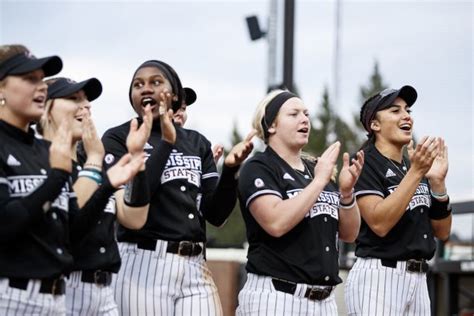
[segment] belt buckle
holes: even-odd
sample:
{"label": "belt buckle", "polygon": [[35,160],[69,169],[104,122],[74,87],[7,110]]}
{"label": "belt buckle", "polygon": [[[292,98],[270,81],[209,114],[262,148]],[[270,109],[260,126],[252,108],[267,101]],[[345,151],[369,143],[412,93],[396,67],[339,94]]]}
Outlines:
{"label": "belt buckle", "polygon": [[97,285],[101,285],[100,282],[101,275],[102,271],[101,270],[98,270],[94,271],[93,275],[94,283]]}
{"label": "belt buckle", "polygon": [[53,280],[51,290],[51,294],[53,295],[57,295],[57,290],[59,290],[58,285],[58,283],[62,281],[62,277],[60,277],[58,278]]}
{"label": "belt buckle", "polygon": [[[179,242],[178,251],[178,255],[184,256],[188,255],[188,256],[192,254],[194,250],[194,243],[193,243],[189,241],[181,241]],[[186,248],[184,247],[189,247],[189,246],[191,247],[191,251],[187,254],[183,252]]]}
{"label": "belt buckle", "polygon": [[[421,273],[423,272],[423,261],[419,261],[414,259],[409,259],[407,262],[407,270],[414,272]],[[409,270],[410,269],[412,270]]]}
{"label": "belt buckle", "polygon": [[322,300],[322,295],[323,293],[321,289],[317,288],[311,288],[308,297],[308,299],[313,300]]}

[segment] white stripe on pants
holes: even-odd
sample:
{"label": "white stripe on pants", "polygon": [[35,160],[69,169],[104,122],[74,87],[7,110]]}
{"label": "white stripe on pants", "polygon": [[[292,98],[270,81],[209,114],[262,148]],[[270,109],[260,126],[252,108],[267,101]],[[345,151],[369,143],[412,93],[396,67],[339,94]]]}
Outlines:
{"label": "white stripe on pants", "polygon": [[116,301],[121,315],[174,315],[178,316],[197,315],[222,315],[222,309],[217,290],[209,270],[202,254],[197,256],[188,257],[166,252],[167,242],[158,240],[155,251],[138,249],[136,244],[126,243],[119,243],[119,248],[122,260],[122,266],[116,278],[113,278],[113,287]]}
{"label": "white stripe on pants", "polygon": [[114,299],[112,287],[110,286],[104,286],[83,282],[81,281],[82,271],[74,271],[69,276],[66,283],[66,303],[67,315],[93,315],[114,316],[118,316],[118,309]]}
{"label": "white stripe on pants", "polygon": [[310,300],[304,296],[309,285],[303,284],[298,284],[294,295],[279,291],[274,288],[271,277],[264,276],[248,273],[246,282],[239,294],[239,305],[237,309],[237,315],[279,315],[283,316],[294,315],[331,315],[338,316],[335,298],[334,289],[326,300]]}
{"label": "white stripe on pants", "polygon": [[42,282],[38,280],[30,280],[26,290],[14,288],[9,286],[9,280],[6,278],[0,278],[0,315],[65,315],[65,295],[57,295],[38,293]]}
{"label": "white stripe on pants", "polygon": [[398,261],[396,268],[382,266],[380,259],[366,258],[358,258],[350,271],[347,280],[345,288],[345,299],[349,315],[430,315],[430,301],[427,286],[426,274],[406,271],[406,261]]}

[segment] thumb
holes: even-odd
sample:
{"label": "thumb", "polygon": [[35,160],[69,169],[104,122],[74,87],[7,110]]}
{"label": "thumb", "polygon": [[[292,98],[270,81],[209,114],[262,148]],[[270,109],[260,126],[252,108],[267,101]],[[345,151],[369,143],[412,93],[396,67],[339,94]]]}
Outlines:
{"label": "thumb", "polygon": [[348,167],[349,167],[349,155],[346,151],[343,155],[343,168]]}
{"label": "thumb", "polygon": [[131,120],[130,125],[130,131],[134,131],[133,132],[137,130],[138,124],[137,120],[135,118]]}

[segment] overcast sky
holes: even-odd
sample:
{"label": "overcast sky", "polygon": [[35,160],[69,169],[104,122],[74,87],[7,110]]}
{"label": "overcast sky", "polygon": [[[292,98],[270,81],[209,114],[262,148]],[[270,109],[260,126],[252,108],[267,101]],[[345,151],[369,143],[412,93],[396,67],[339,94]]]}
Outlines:
{"label": "overcast sky", "polygon": [[[244,17],[257,14],[264,29],[268,17],[269,1],[16,1],[0,0],[0,40],[2,44],[23,43],[38,57],[55,54],[61,56],[65,65],[61,74],[79,81],[94,76],[100,79],[104,87],[103,95],[93,103],[93,115],[100,133],[133,117],[127,94],[132,74],[138,65],[148,59],[160,59],[169,63],[176,69],[185,85],[193,87],[198,93],[198,101],[188,109],[190,118],[186,127],[197,129],[214,143],[229,144],[232,125],[235,120],[242,134],[246,134],[256,105],[266,91],[267,69],[267,41],[250,42]],[[473,5],[471,1],[375,1],[343,1],[341,39],[341,68],[340,103],[336,110],[347,119],[360,108],[359,87],[367,82],[375,60],[379,61],[381,74],[390,86],[397,88],[405,84],[411,84],[418,90],[419,98],[413,109],[416,136],[431,135],[444,137],[449,147],[450,167],[448,178],[448,190],[454,200],[474,199],[473,82]],[[312,115],[317,114],[324,86],[333,87],[334,23],[335,1],[296,1],[295,36],[295,82]]]}

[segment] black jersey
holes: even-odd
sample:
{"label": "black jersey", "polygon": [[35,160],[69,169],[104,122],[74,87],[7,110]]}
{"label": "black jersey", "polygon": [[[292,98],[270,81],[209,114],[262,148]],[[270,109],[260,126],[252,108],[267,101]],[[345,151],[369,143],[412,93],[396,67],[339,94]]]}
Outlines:
{"label": "black jersey", "polygon": [[[428,210],[432,204],[429,185],[427,179],[423,178],[410,201],[404,214],[393,228],[388,233],[385,237],[380,237],[374,233],[362,218],[360,232],[356,241],[356,256],[395,260],[422,259],[429,259],[433,257],[436,246]],[[382,155],[371,142],[364,150],[365,154],[365,162],[361,174],[355,187],[356,196],[375,195],[385,198],[395,191],[409,168],[409,161],[401,164]]]}
{"label": "black jersey", "polygon": [[[145,226],[139,230],[131,230],[119,225],[118,232],[118,241],[136,242],[149,239],[157,239],[175,241],[187,240],[194,241],[206,241],[205,222],[208,217],[206,204],[209,197],[214,191],[219,177],[213,158],[210,143],[204,136],[195,131],[176,127],[176,141],[174,145],[163,145],[159,122],[155,122],[149,139],[144,148],[148,156],[157,154],[164,147],[169,150],[169,156],[165,156],[164,167],[154,174],[149,174],[151,166],[147,163],[147,177],[149,182],[158,182],[157,187],[150,190],[150,208]],[[129,131],[130,121],[109,130],[104,134],[103,141],[106,151],[105,161],[106,167],[110,167],[122,156],[127,153],[126,140]]]}
{"label": "black jersey", "polygon": [[[114,189],[107,180],[105,172],[103,176],[104,182],[94,193],[79,212],[82,216],[77,216],[72,224],[71,235],[71,246],[74,262],[73,271],[84,270],[99,270],[117,273],[121,265],[121,261],[115,236],[115,225],[116,213],[115,200],[113,196]],[[77,180],[79,171],[83,169],[80,164],[75,163],[72,174],[73,183]],[[78,161],[86,161],[82,157],[78,157]]]}
{"label": "black jersey", "polygon": [[335,285],[343,281],[338,277],[338,234],[339,212],[339,195],[337,186],[334,182],[330,182],[321,193],[318,199],[302,221],[286,234],[278,238],[272,237],[260,226],[249,211],[249,204],[257,197],[270,194],[275,195],[284,200],[293,198],[301,192],[311,181],[313,177],[314,164],[305,160],[306,170],[304,175],[292,168],[268,146],[265,152],[257,154],[242,166],[239,182],[239,196],[242,213],[246,224],[249,246],[247,272],[274,277],[294,282],[316,285]]}
{"label": "black jersey", "polygon": [[69,251],[69,218],[72,213],[77,211],[77,202],[71,187],[70,174],[58,169],[51,169],[49,163],[49,142],[35,138],[33,130],[30,129],[28,133],[0,120],[0,226],[0,277],[30,278],[37,279],[56,277],[64,273],[72,264],[72,257]]}

